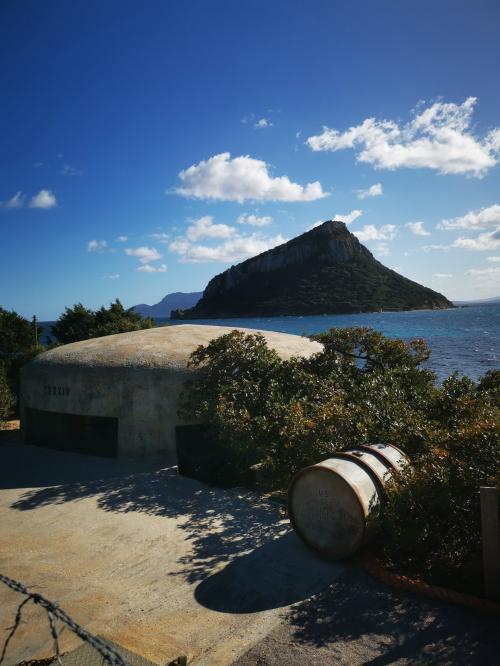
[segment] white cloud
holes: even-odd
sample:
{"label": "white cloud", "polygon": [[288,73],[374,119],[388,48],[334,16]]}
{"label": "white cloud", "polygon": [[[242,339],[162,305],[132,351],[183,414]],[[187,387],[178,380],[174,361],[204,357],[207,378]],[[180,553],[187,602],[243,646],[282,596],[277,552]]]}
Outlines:
{"label": "white cloud", "polygon": [[313,224],[307,227],[305,231],[309,231],[315,228],[316,228],[324,223],[324,221],[320,220],[318,220]]}
{"label": "white cloud", "polygon": [[112,280],[121,278],[120,277],[120,274],[117,273],[113,274],[112,274],[104,276],[104,278],[108,279],[112,279]]}
{"label": "white cloud", "polygon": [[442,251],[446,252],[449,251],[450,247],[449,245],[437,244],[433,244],[429,245],[421,246],[422,250],[427,253],[427,252],[432,251]]}
{"label": "white cloud", "polygon": [[388,256],[390,253],[389,247],[385,244],[381,243],[375,249],[376,254],[382,257]]}
{"label": "white cloud", "polygon": [[[342,222],[347,225],[351,224],[351,223],[357,219],[363,214],[363,210],[352,210],[348,215],[337,214],[332,218],[334,221],[338,221]],[[323,224],[325,220],[318,220],[313,224],[307,227],[306,231],[309,231]]]}
{"label": "white cloud", "polygon": [[500,256],[489,256],[488,258],[487,256],[487,261],[492,262],[500,262]]}
{"label": "white cloud", "polygon": [[25,198],[22,192],[18,191],[10,200],[5,203],[5,207],[11,209],[13,209],[20,208],[24,206]]}
{"label": "white cloud", "polygon": [[500,278],[500,266],[498,267],[491,267],[480,269],[470,269],[465,272],[465,275],[471,276],[480,280],[487,281],[490,285],[496,283]]}
{"label": "white cloud", "polygon": [[351,232],[361,241],[390,241],[394,239],[397,233],[397,229],[396,225],[388,224],[377,228],[373,225],[365,225],[362,230]]}
{"label": "white cloud", "polygon": [[354,210],[346,215],[336,214],[333,219],[337,221],[343,222],[348,225],[357,219],[363,214],[363,210]]}
{"label": "white cloud", "polygon": [[213,224],[213,216],[205,216],[193,221],[187,229],[186,236],[189,241],[195,241],[201,238],[227,238],[236,235],[236,229],[224,224]]}
{"label": "white cloud", "polygon": [[62,175],[69,176],[81,176],[83,173],[83,171],[72,166],[68,164],[64,164],[60,171],[61,176]]}
{"label": "white cloud", "polygon": [[253,226],[260,227],[267,226],[273,222],[273,217],[269,216],[258,216],[251,214],[241,214],[237,219],[238,224],[248,224]]}
{"label": "white cloud", "polygon": [[87,251],[90,252],[95,252],[100,253],[104,251],[107,247],[107,242],[104,240],[94,240],[96,239],[89,241],[87,244]]}
{"label": "white cloud", "polygon": [[57,205],[56,197],[50,190],[43,189],[30,199],[29,207],[34,208],[47,209],[51,209]]}
{"label": "white cloud", "polygon": [[169,240],[171,236],[169,236],[171,235],[164,232],[156,232],[158,233],[154,233],[150,234],[150,237],[154,239],[164,243],[168,241]]}
{"label": "white cloud", "polygon": [[441,279],[445,279],[452,278],[453,276],[452,274],[446,273],[441,273],[437,272],[439,273],[434,273],[434,277]]}
{"label": "white cloud", "polygon": [[120,235],[114,240],[117,242],[126,242],[128,239],[128,237],[124,235]]}
{"label": "white cloud", "polygon": [[137,248],[129,248],[125,249],[125,253],[130,256],[136,256],[142,264],[147,264],[152,261],[155,261],[161,259],[163,255],[158,252],[155,248],[151,248],[146,246],[142,246]]}
{"label": "white cloud", "polygon": [[182,255],[186,255],[191,245],[189,242],[181,238],[179,238],[169,243],[169,250],[177,254]]}
{"label": "white cloud", "polygon": [[292,182],[287,176],[273,177],[269,175],[269,165],[264,161],[255,159],[249,156],[241,156],[231,159],[230,153],[226,152],[214,156],[205,161],[201,161],[180,172],[179,177],[181,184],[174,191],[183,196],[207,199],[242,202],[246,200],[293,201],[312,201],[329,196],[323,190],[318,180],[303,186]]}
{"label": "white cloud", "polygon": [[13,209],[24,208],[26,205],[31,208],[48,209],[53,208],[58,205],[55,196],[50,190],[42,189],[26,203],[26,196],[19,190],[11,199],[4,203],[0,202],[0,208],[3,204],[4,208]]}
{"label": "white cloud", "polygon": [[495,227],[500,225],[500,205],[496,204],[489,207],[480,209],[479,211],[470,211],[463,216],[450,219],[444,219],[436,226],[440,229],[446,230],[463,229],[480,229],[490,227]]}
{"label": "white cloud", "polygon": [[180,255],[180,261],[184,263],[225,262],[232,262],[239,261],[254,256],[285,242],[287,241],[283,236],[279,235],[271,238],[265,238],[259,237],[256,233],[249,236],[241,236],[228,240],[221,244],[216,246],[196,245],[182,239],[178,239],[170,244],[169,249],[174,252]]}
{"label": "white cloud", "polygon": [[262,118],[253,124],[255,129],[259,129],[268,128],[273,126],[273,124],[269,119],[265,118]]}
{"label": "white cloud", "polygon": [[429,236],[430,232],[426,231],[423,226],[425,224],[421,221],[417,221],[415,222],[410,222],[405,225],[405,226],[409,228],[412,234],[420,236]]}
{"label": "white cloud", "polygon": [[452,247],[460,248],[468,250],[479,251],[500,249],[500,226],[496,231],[481,233],[478,237],[473,239],[469,238],[460,237],[452,243]]}
{"label": "white cloud", "polygon": [[363,190],[357,190],[357,198],[361,200],[370,197],[374,197],[379,196],[383,194],[383,189],[381,183],[376,183],[367,189]]}
{"label": "white cloud", "polygon": [[471,131],[471,118],[477,99],[469,96],[462,104],[436,102],[417,114],[409,123],[402,125],[395,121],[367,118],[360,125],[354,126],[343,132],[325,127],[322,133],[308,138],[307,143],[313,151],[335,151],[348,148],[358,149],[357,161],[371,164],[376,168],[393,170],[401,168],[431,168],[443,174],[465,174],[481,178],[491,168],[497,164],[500,153],[500,129],[496,127],[483,138],[477,138]]}
{"label": "white cloud", "polygon": [[140,266],[135,269],[137,271],[148,273],[164,273],[168,270],[166,264],[162,264],[158,266],[153,266],[147,263]]}

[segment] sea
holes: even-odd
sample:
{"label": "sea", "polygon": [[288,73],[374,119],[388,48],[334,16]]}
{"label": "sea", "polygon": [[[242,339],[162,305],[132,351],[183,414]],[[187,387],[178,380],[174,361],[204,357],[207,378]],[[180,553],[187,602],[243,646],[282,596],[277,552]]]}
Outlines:
{"label": "sea", "polygon": [[[274,331],[300,335],[308,335],[325,331],[331,328],[360,326],[372,328],[391,338],[401,338],[407,341],[416,338],[424,338],[433,352],[427,366],[436,373],[439,382],[454,372],[477,379],[489,370],[500,368],[500,303],[492,303],[462,306],[446,310],[425,310],[394,312],[384,312],[335,315],[208,319],[183,321],[164,319],[156,319],[157,325],[179,325],[183,323],[237,327]],[[44,329],[41,341],[46,342],[52,322],[40,322]]]}

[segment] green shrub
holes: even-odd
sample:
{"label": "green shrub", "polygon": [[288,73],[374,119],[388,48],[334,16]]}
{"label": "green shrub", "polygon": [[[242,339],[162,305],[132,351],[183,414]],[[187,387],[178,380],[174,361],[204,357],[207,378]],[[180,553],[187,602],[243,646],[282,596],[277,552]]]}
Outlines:
{"label": "green shrub", "polygon": [[3,367],[14,402],[14,408],[17,407],[19,395],[19,370],[29,360],[45,349],[37,341],[42,331],[34,322],[30,322],[14,311],[7,311],[0,307],[0,363]]}
{"label": "green shrub", "polygon": [[125,309],[117,298],[108,308],[102,307],[96,311],[89,310],[79,303],[70,308],[66,308],[64,312],[52,326],[51,333],[59,343],[65,344],[97,337],[150,328],[155,326],[154,320],[150,318],[144,318],[131,309]]}
{"label": "green shrub", "polygon": [[285,361],[267,347],[264,336],[233,331],[194,351],[190,364],[198,370],[182,396],[182,416],[209,424],[228,461],[226,484],[253,481],[270,489],[284,489],[296,471],[351,445],[379,441],[391,443],[404,450],[412,465],[389,484],[386,503],[375,520],[380,528],[379,551],[386,563],[420,575],[430,582],[481,593],[479,486],[494,483],[500,488],[499,394],[500,372],[489,372],[478,382],[452,374],[441,386],[436,386],[435,375],[424,367],[431,353],[423,341],[391,340],[368,328],[333,329],[314,338],[323,344],[323,350],[308,359],[295,358]]}
{"label": "green shrub", "polygon": [[285,361],[267,347],[264,336],[234,331],[211,342],[193,353],[190,364],[199,371],[182,396],[183,417],[212,424],[219,440],[227,449],[235,467],[245,476],[249,467],[257,465],[261,482],[272,488],[285,487],[293,474],[303,466],[314,463],[350,445],[376,440],[404,443],[407,450],[421,446],[427,435],[424,413],[434,386],[434,375],[418,366],[428,358],[428,350],[421,341],[408,346],[404,342],[390,340],[369,329],[340,329],[315,337],[324,344],[324,350],[308,359],[295,358]]}
{"label": "green shrub", "polygon": [[14,405],[14,397],[10,388],[6,372],[4,367],[0,365],[0,422],[7,420],[10,416]]}
{"label": "green shrub", "polygon": [[500,446],[498,409],[494,403],[494,396],[484,391],[484,379],[477,385],[469,379],[453,375],[445,381],[432,406],[433,429],[429,429],[429,446],[418,458],[414,457],[412,466],[393,480],[388,489],[387,502],[380,514],[381,537],[380,542],[385,562],[419,574],[429,582],[449,586],[468,592],[482,593],[481,538],[479,498],[479,486],[484,485],[496,485],[500,490]]}

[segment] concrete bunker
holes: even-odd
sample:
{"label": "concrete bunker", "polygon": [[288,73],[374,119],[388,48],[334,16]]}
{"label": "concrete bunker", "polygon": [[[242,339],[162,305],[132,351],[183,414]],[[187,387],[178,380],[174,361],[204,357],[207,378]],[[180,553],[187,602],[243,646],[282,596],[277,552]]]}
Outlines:
{"label": "concrete bunker", "polygon": [[[65,345],[46,352],[35,358],[23,368],[21,378],[21,425],[24,443],[69,451],[125,458],[148,458],[176,464],[176,427],[185,425],[177,415],[179,395],[186,380],[192,371],[187,368],[187,362],[194,349],[235,328],[187,324],[162,327],[108,336]],[[265,331],[260,331],[282,358],[300,355],[308,357],[322,348],[319,344],[295,335]],[[256,333],[253,329],[240,329],[246,333]]]}

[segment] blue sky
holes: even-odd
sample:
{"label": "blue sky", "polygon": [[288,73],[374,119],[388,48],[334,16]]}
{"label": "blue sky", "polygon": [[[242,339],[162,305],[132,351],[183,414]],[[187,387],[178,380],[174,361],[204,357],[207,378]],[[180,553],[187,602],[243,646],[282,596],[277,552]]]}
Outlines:
{"label": "blue sky", "polygon": [[234,263],[299,234],[317,222],[341,216],[381,262],[455,300],[500,295],[500,89],[498,85],[500,6],[496,1],[299,1],[103,1],[3,0],[0,9],[0,306],[49,320],[77,301],[94,308],[119,296],[125,305],[156,302],[168,292],[202,290],[210,278]]}

